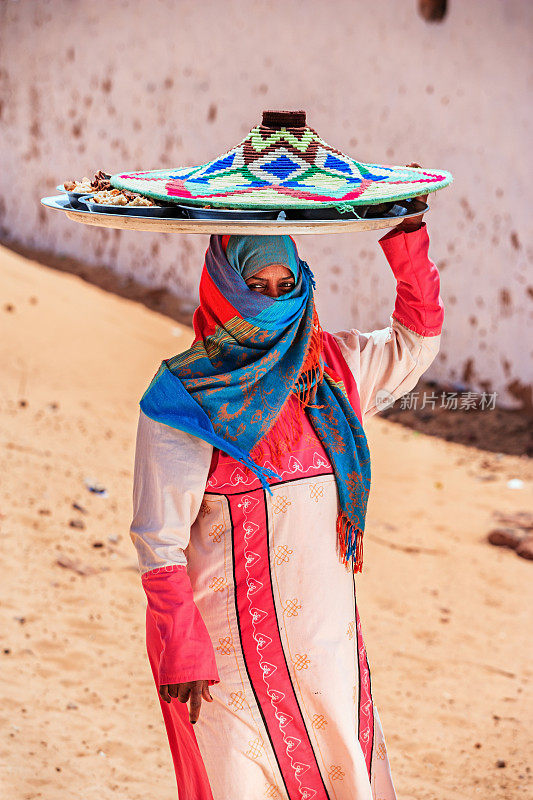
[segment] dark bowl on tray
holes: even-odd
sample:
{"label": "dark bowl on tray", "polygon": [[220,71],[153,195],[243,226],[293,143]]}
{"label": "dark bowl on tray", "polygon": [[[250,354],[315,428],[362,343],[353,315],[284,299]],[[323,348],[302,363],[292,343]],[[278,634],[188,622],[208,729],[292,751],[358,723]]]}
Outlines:
{"label": "dark bowl on tray", "polygon": [[177,207],[182,211],[184,215],[191,219],[195,219],[212,220],[216,221],[221,220],[244,221],[249,220],[262,220],[277,219],[279,213],[279,209],[269,209],[265,210],[253,209],[236,209],[214,208],[207,208],[178,204]]}
{"label": "dark bowl on tray", "polygon": [[368,206],[355,207],[355,209],[342,212],[335,207],[331,207],[300,209],[285,209],[285,212],[287,220],[331,220],[340,221],[355,220],[365,218]]}
{"label": "dark bowl on tray", "polygon": [[180,217],[184,215],[179,211],[179,206],[172,204],[162,206],[158,205],[149,206],[135,205],[115,205],[98,203],[91,200],[92,195],[87,195],[80,197],[79,203],[82,207],[94,213],[106,213],[135,216],[158,217]]}
{"label": "dark bowl on tray", "polygon": [[377,219],[401,217],[410,215],[414,215],[424,213],[428,210],[428,205],[415,198],[409,198],[391,202],[372,205],[368,206],[368,210],[366,216],[367,219]]}
{"label": "dark bowl on tray", "polygon": [[70,203],[72,207],[76,208],[85,207],[79,202],[82,197],[88,197],[89,195],[95,193],[79,192],[73,191],[69,191],[65,189],[64,185],[57,185],[56,188],[57,190],[67,194]]}
{"label": "dark bowl on tray", "polygon": [[418,201],[410,200],[399,201],[360,206],[355,206],[351,209],[343,211],[336,206],[320,208],[304,209],[286,209],[285,212],[287,220],[324,220],[347,221],[361,219],[371,220],[401,217],[410,214],[414,214],[419,208],[423,209]]}

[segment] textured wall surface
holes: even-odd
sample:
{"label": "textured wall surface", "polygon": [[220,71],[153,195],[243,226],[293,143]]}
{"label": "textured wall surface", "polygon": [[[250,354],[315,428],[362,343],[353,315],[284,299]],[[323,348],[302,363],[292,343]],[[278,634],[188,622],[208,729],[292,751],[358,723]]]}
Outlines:
{"label": "textured wall surface", "polygon": [[[531,403],[533,372],[531,325],[533,294],[531,227],[527,188],[531,169],[531,60],[528,54],[533,26],[533,5],[527,0],[451,0],[445,21],[430,24],[420,17],[415,0],[393,0],[370,4],[362,0],[262,2],[258,0],[183,2],[176,0],[95,0],[91,2],[4,0],[0,7],[0,122],[2,134],[0,161],[0,225],[2,238],[103,264],[152,286],[166,285],[194,304],[207,237],[111,231],[78,225],[39,205],[40,196],[54,194],[57,182],[95,172],[152,169],[202,163],[236,144],[259,119],[263,108],[306,108],[309,122],[328,142],[363,161],[403,164],[413,160],[429,167],[450,169],[455,184],[432,197],[427,222],[431,240],[430,254],[440,269],[446,313],[442,349],[426,376],[456,382],[476,391],[496,391],[499,405],[513,407]],[[331,331],[354,326],[364,331],[386,326],[394,303],[394,280],[378,245],[379,231],[348,235],[299,237],[299,251],[315,272],[319,284],[318,305],[323,326]]]}

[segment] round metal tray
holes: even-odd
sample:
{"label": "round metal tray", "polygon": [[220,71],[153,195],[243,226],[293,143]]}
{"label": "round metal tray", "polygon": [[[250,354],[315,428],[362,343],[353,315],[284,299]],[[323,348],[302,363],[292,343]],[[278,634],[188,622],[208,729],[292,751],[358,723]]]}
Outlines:
{"label": "round metal tray", "polygon": [[65,194],[42,198],[41,203],[47,207],[63,211],[69,219],[84,224],[101,227],[156,232],[211,234],[313,234],[344,233],[389,228],[393,228],[404,220],[428,211],[428,205],[419,201],[410,213],[398,216],[363,219],[329,220],[311,219],[297,220],[293,219],[259,220],[223,220],[189,219],[176,216],[163,218],[139,216],[129,213],[125,216],[118,213],[101,213],[73,208]]}

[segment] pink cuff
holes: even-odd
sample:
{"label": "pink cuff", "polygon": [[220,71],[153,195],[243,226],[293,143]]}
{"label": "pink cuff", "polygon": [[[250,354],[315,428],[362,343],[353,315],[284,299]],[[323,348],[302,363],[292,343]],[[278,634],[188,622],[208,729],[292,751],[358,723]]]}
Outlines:
{"label": "pink cuff", "polygon": [[428,256],[429,240],[426,224],[424,221],[419,229],[409,232],[393,229],[378,241],[397,280],[397,293],[395,307],[392,316],[405,326],[422,336],[434,336],[441,333],[444,319],[444,307],[440,293],[440,276],[437,268]]}
{"label": "pink cuff", "polygon": [[142,575],[142,584],[147,597],[149,608],[155,620],[163,644],[159,665],[159,685],[179,683],[195,680],[208,680],[210,685],[220,682],[213,647],[207,629],[193,598],[192,587],[185,566],[174,565],[151,570]]}

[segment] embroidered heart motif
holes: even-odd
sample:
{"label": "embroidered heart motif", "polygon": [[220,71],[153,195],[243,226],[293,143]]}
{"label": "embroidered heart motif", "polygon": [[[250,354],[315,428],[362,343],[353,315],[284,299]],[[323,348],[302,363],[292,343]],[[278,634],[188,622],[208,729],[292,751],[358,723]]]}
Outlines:
{"label": "embroidered heart motif", "polygon": [[274,702],[278,702],[283,699],[285,698],[285,694],[279,691],[275,690],[270,690],[267,692],[269,696]]}
{"label": "embroidered heart motif", "polygon": [[326,461],[319,453],[315,452],[313,455],[313,461],[312,463],[313,467],[317,469],[321,467],[326,467],[330,466],[329,462]]}
{"label": "embroidered heart motif", "polygon": [[233,472],[230,477],[230,483],[233,487],[241,483],[248,483],[246,476],[242,470],[237,467]]}
{"label": "embroidered heart motif", "polygon": [[250,612],[253,622],[257,624],[257,623],[261,621],[268,616],[268,612],[257,608],[251,608]]}
{"label": "embroidered heart motif", "polygon": [[301,740],[294,737],[288,737],[284,740],[288,751],[291,752],[295,750],[299,745],[301,742]]}
{"label": "embroidered heart motif", "polygon": [[[257,554],[249,550],[246,554],[246,563],[249,567],[250,566],[254,565],[261,557]],[[255,526],[256,528],[259,526]]]}
{"label": "embroidered heart motif", "polygon": [[276,713],[275,715],[279,722],[281,728],[293,721],[293,717],[282,713]]}
{"label": "embroidered heart motif", "polygon": [[248,581],[248,587],[247,596],[252,595],[256,593],[259,589],[263,587],[263,583],[252,579],[252,580]]}
{"label": "embroidered heart motif", "polygon": [[247,522],[243,525],[244,533],[245,531],[244,537],[247,542],[253,534],[254,534],[259,530],[259,526],[256,524],[251,522]]}
{"label": "embroidered heart motif", "polygon": [[264,634],[255,634],[254,637],[257,643],[258,650],[262,650],[272,642],[272,638]]}
{"label": "embroidered heart motif", "polygon": [[278,470],[268,461],[265,461],[262,467],[276,473],[277,474],[279,474]]}
{"label": "embroidered heart motif", "polygon": [[303,472],[303,466],[300,461],[293,456],[290,456],[288,464],[288,468],[289,472],[293,473],[298,472]]}
{"label": "embroidered heart motif", "polygon": [[297,775],[300,776],[302,775],[309,770],[310,766],[311,765],[304,764],[300,762],[298,762],[293,764],[293,767]]}
{"label": "embroidered heart motif", "polygon": [[276,666],[267,662],[262,662],[261,665],[260,665],[264,675],[265,676],[267,677],[271,675],[277,670]]}
{"label": "embroidered heart motif", "polygon": [[258,499],[249,497],[245,497],[238,505],[239,508],[243,508],[246,514],[247,513],[258,505]]}

